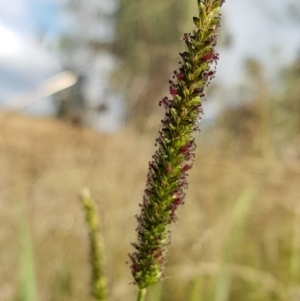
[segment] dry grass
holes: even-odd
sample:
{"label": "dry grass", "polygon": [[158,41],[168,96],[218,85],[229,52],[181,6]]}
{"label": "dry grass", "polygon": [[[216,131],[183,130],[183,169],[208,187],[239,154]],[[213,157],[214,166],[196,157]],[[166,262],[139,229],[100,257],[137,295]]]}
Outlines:
{"label": "dry grass", "polygon": [[[33,119],[14,115],[8,115],[0,120],[0,267],[0,300],[13,301],[17,293],[19,273],[20,216],[21,204],[24,200],[28,212],[35,256],[39,300],[48,301],[89,300],[89,277],[87,232],[77,195],[83,186],[89,186],[98,203],[104,231],[103,235],[106,245],[106,267],[110,285],[112,300],[135,300],[136,288],[127,284],[131,281],[129,269],[125,264],[130,247],[130,242],[134,240],[135,218],[144,188],[148,162],[154,151],[154,135],[142,135],[130,127],[117,134],[103,135],[84,128],[76,128],[56,120]],[[220,146],[201,146],[204,142],[198,141],[199,147],[194,168],[190,177],[190,186],[186,200],[186,205],[181,208],[178,223],[173,226],[173,239],[169,256],[168,277],[164,282],[163,300],[181,301],[187,299],[189,288],[193,280],[200,277],[202,285],[201,296],[213,301],[214,280],[221,269],[225,246],[231,234],[232,211],[240,194],[251,186],[257,193],[241,237],[231,254],[230,265],[234,281],[231,287],[230,300],[294,300],[285,299],[291,291],[293,295],[300,279],[299,271],[294,272],[299,248],[300,232],[299,217],[300,175],[292,170],[279,159],[272,158],[225,155]],[[204,131],[203,137],[211,134]]]}

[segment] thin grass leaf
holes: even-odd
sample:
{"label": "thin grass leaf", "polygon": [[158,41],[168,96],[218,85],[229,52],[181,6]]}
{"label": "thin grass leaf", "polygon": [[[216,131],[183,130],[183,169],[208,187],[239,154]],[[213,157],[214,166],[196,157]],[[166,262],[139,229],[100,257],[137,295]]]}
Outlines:
{"label": "thin grass leaf", "polygon": [[245,226],[248,220],[249,213],[253,206],[255,198],[255,192],[253,188],[249,187],[241,194],[237,201],[233,210],[232,217],[232,224],[229,239],[224,249],[223,257],[222,262],[222,266],[216,281],[214,295],[214,301],[229,301],[230,290],[231,286],[232,277],[230,269],[229,264],[233,257],[238,245],[240,244]]}
{"label": "thin grass leaf", "polygon": [[20,278],[19,297],[19,301],[37,301],[37,290],[35,268],[34,254],[33,249],[32,240],[29,227],[28,218],[25,206],[24,207],[24,203],[21,210],[20,225]]}

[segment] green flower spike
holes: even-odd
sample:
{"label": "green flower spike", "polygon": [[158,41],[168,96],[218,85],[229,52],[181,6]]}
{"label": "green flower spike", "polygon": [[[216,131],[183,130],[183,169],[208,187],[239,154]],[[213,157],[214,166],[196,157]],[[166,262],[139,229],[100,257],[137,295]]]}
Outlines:
{"label": "green flower spike", "polygon": [[183,40],[186,45],[186,52],[180,53],[181,59],[178,70],[173,71],[173,76],[169,83],[169,89],[171,98],[165,97],[160,101],[159,105],[164,107],[166,111],[156,144],[157,148],[152,160],[149,164],[149,171],[140,214],[137,218],[138,224],[137,230],[138,242],[132,244],[135,249],[133,253],[129,255],[131,262],[131,271],[135,282],[138,286],[142,294],[148,286],[158,282],[164,277],[163,268],[165,261],[166,248],[170,241],[170,232],[167,226],[176,220],[176,211],[179,206],[184,203],[185,194],[184,190],[188,187],[187,179],[188,173],[192,166],[196,148],[194,134],[199,128],[198,124],[202,113],[202,103],[205,97],[205,91],[215,74],[215,67],[211,68],[212,63],[217,63],[219,56],[214,49],[217,42],[216,32],[220,25],[220,16],[219,12],[224,0],[198,0],[199,16],[192,19],[196,27],[192,33],[184,34]]}

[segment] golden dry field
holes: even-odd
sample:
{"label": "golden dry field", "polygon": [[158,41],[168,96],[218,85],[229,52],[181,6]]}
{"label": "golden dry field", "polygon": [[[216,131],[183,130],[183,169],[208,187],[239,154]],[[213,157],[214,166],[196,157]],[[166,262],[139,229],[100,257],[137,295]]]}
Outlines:
{"label": "golden dry field", "polygon": [[[69,301],[93,300],[89,295],[90,270],[87,229],[78,196],[83,186],[88,186],[98,205],[105,245],[106,268],[111,300],[135,300],[137,290],[132,281],[126,255],[131,251],[130,243],[135,240],[136,216],[143,195],[148,163],[154,151],[155,129],[142,134],[129,124],[122,131],[112,134],[101,134],[87,128],[79,128],[57,120],[32,118],[10,114],[2,114],[0,123],[0,301],[19,301],[21,267],[24,262],[22,245],[23,221],[27,219],[33,248],[38,300],[45,301]],[[191,300],[228,301],[264,301],[269,300],[300,301],[300,161],[295,154],[298,146],[296,142],[277,151],[270,147],[262,152],[236,152],[225,148],[229,136],[217,129],[205,129],[197,137],[198,149],[194,167],[191,172],[185,205],[179,211],[179,221],[172,226],[172,241],[168,256],[167,276],[163,283],[150,289],[148,300],[179,301]]]}

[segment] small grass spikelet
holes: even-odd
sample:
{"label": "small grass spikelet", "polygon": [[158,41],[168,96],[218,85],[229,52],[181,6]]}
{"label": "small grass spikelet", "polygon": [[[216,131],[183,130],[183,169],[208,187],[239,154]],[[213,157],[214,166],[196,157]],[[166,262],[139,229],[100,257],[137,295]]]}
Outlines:
{"label": "small grass spikelet", "polygon": [[107,299],[106,284],[106,278],[104,274],[103,267],[103,247],[102,238],[100,232],[100,224],[94,200],[91,198],[89,190],[86,188],[82,190],[80,198],[85,214],[86,221],[89,232],[90,254],[91,276],[91,293],[96,300],[103,301]]}

